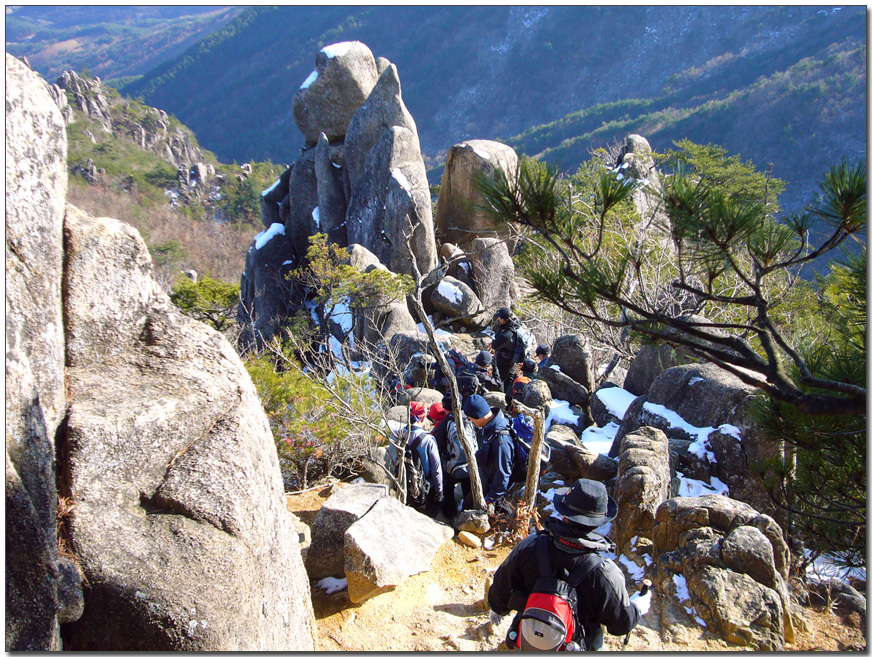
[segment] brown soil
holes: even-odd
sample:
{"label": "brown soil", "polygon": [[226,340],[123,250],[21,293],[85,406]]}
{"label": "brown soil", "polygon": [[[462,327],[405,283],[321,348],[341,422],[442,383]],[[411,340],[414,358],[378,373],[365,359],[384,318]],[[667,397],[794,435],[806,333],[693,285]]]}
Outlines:
{"label": "brown soil", "polygon": [[[493,633],[484,601],[484,584],[488,574],[496,569],[511,549],[507,544],[490,550],[465,546],[455,539],[441,546],[432,561],[430,571],[411,577],[394,589],[357,605],[350,603],[346,590],[328,595],[313,583],[312,599],[318,630],[317,649],[323,651],[481,651],[506,650],[501,646],[508,624],[508,617]],[[630,635],[627,651],[696,651],[740,650],[697,624],[683,608],[674,604],[664,609],[665,600],[655,595],[651,610]],[[797,606],[799,620],[795,643],[787,646],[790,651],[813,651],[866,650],[865,620],[856,614],[843,618],[826,609]],[[305,522],[311,524],[329,489],[287,496],[288,508]],[[624,637],[606,636],[604,649],[621,651]]]}

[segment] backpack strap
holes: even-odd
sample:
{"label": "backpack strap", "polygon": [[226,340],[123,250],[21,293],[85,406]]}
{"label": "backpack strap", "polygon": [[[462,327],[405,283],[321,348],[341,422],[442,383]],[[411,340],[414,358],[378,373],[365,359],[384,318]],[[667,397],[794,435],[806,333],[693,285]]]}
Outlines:
{"label": "backpack strap", "polygon": [[594,572],[604,561],[603,557],[598,553],[593,552],[583,555],[581,559],[582,563],[574,568],[566,582],[573,588],[577,588],[581,582]]}
{"label": "backpack strap", "polygon": [[553,577],[554,575],[553,570],[551,566],[549,552],[550,536],[543,533],[537,540],[537,553],[539,568],[539,577]]}

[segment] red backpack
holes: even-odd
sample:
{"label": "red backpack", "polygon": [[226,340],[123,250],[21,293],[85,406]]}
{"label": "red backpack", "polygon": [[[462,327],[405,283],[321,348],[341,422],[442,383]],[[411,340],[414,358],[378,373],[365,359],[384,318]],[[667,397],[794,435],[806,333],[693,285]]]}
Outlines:
{"label": "red backpack", "polygon": [[523,651],[553,651],[565,650],[567,642],[574,641],[583,645],[584,631],[581,626],[576,629],[577,598],[576,587],[604,561],[598,553],[588,553],[565,580],[555,576],[550,564],[549,553],[550,535],[544,532],[537,542],[537,553],[539,561],[539,575],[528,598],[523,611],[518,614],[507,637],[507,644],[511,649]]}

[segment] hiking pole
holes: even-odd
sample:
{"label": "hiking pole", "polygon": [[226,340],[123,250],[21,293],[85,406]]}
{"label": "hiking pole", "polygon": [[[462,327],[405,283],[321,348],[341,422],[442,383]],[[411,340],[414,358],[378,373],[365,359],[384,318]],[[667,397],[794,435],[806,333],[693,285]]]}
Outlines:
{"label": "hiking pole", "polygon": [[[653,585],[652,581],[646,578],[642,580],[642,586],[639,592],[640,596],[641,597],[647,594],[649,590]],[[633,630],[627,633],[623,642],[621,650],[622,652],[627,646]]]}

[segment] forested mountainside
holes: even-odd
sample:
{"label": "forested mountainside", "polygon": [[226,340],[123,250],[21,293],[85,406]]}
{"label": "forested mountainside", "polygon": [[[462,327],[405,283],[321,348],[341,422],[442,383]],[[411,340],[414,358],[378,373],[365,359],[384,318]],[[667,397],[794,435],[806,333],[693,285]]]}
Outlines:
{"label": "forested mountainside", "polygon": [[142,75],[162,62],[176,57],[211,32],[225,25],[244,10],[240,7],[202,6],[72,6],[68,5],[22,6],[6,6],[6,50],[17,56],[26,56],[31,65],[48,80],[52,81],[64,71],[87,71],[106,80]]}
{"label": "forested mountainside", "polygon": [[592,148],[636,132],[647,136],[655,150],[666,151],[681,137],[718,144],[764,168],[773,161],[776,174],[789,183],[782,205],[789,211],[802,204],[826,167],[843,156],[866,157],[866,19],[863,7],[651,7],[384,7],[254,7],[174,60],[155,69],[122,90],[176,115],[196,132],[201,142],[225,160],[293,160],[303,140],[290,115],[291,99],[312,69],[311,52],[336,41],[359,40],[403,70],[403,97],[417,123],[431,183],[438,183],[447,147],[468,138],[501,139],[528,155],[539,155],[573,170]]}

